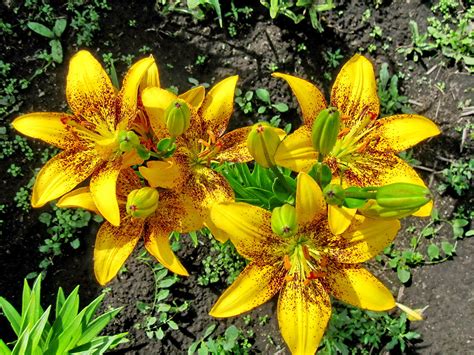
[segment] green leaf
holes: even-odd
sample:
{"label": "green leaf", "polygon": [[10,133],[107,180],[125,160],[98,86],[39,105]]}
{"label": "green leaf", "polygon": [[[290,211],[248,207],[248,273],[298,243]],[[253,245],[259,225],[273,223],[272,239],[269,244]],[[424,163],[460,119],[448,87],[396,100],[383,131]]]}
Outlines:
{"label": "green leaf", "polygon": [[217,325],[218,324],[214,323],[207,327],[207,328],[204,333],[203,338],[204,339],[211,335],[217,327]]}
{"label": "green leaf", "polygon": [[24,330],[26,331],[23,331],[20,337],[17,341],[12,351],[12,355],[23,355],[27,354],[28,345],[29,343],[29,339],[30,333],[28,329]]}
{"label": "green leaf", "polygon": [[262,101],[268,104],[272,103],[271,102],[270,99],[270,95],[268,91],[268,90],[261,88],[257,89],[255,90],[257,91],[255,91],[258,98]]}
{"label": "green leaf", "polygon": [[57,19],[54,25],[53,30],[55,36],[59,38],[63,33],[65,29],[67,24],[67,20],[65,19]]}
{"label": "green leaf", "polygon": [[170,328],[174,330],[178,330],[179,328],[177,324],[177,323],[172,320],[169,320],[168,323],[167,323]]}
{"label": "green leaf", "polygon": [[0,339],[0,353],[6,355],[10,355],[11,353],[11,351],[5,343]]}
{"label": "green leaf", "polygon": [[164,337],[165,336],[164,332],[161,327],[160,328],[159,327],[155,333],[156,337],[160,340],[162,340]]}
{"label": "green leaf", "polygon": [[18,337],[20,334],[21,317],[20,315],[16,310],[7,300],[2,297],[0,297],[0,309],[1,307],[3,313],[9,322],[13,330]]}
{"label": "green leaf", "polygon": [[59,40],[58,39],[54,39],[49,42],[49,43],[51,47],[51,51],[52,59],[57,63],[62,63],[63,59],[63,53],[62,46]]}
{"label": "green leaf", "polygon": [[442,242],[441,243],[441,247],[443,251],[447,256],[451,256],[455,253],[455,249],[454,245],[448,242],[444,241]]}
{"label": "green leaf", "polygon": [[405,267],[398,267],[397,270],[397,275],[399,279],[402,283],[405,283],[409,281],[411,277],[411,274],[409,269]]}
{"label": "green leaf", "polygon": [[89,342],[95,338],[120,311],[122,309],[114,309],[101,315],[87,325],[87,328],[83,332],[82,336],[79,339],[76,344],[77,346],[85,344]]}
{"label": "green leaf", "polygon": [[430,244],[427,249],[427,253],[430,260],[434,260],[439,258],[440,256],[440,250],[438,246],[434,244]]}
{"label": "green leaf", "polygon": [[88,343],[72,349],[67,353],[74,354],[88,355],[92,354],[96,355],[103,354],[108,350],[116,346],[121,343],[129,341],[124,337],[129,333],[121,333],[116,335],[99,337]]}
{"label": "green leaf", "polygon": [[168,278],[159,282],[158,285],[159,288],[167,288],[171,286],[176,283],[176,279],[172,278]]}
{"label": "green leaf", "polygon": [[279,112],[283,113],[288,111],[289,109],[288,105],[287,105],[284,103],[277,103],[272,105],[272,107],[276,109]]}
{"label": "green leaf", "polygon": [[[33,327],[30,334],[30,342],[29,346],[32,351],[37,351],[40,343],[40,341],[43,335],[43,333],[48,322],[49,315],[51,310],[51,306],[49,306],[46,310]],[[42,346],[40,347],[43,351],[44,350]]]}
{"label": "green leaf", "polygon": [[56,303],[55,316],[56,318],[59,317],[59,314],[62,307],[65,301],[65,298],[64,293],[62,288],[60,287],[57,294]]}
{"label": "green leaf", "polygon": [[47,27],[40,23],[34,22],[28,22],[27,24],[28,28],[29,28],[36,33],[44,37],[52,39],[55,37],[53,31],[52,31]]}

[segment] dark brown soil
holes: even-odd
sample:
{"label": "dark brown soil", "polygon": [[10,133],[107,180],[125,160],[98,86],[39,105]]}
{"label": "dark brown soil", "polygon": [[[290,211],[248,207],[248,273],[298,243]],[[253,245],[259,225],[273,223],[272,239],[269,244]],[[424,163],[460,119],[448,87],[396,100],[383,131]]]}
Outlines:
{"label": "dark brown soil", "polygon": [[[474,86],[473,78],[455,66],[442,65],[440,56],[425,58],[423,62],[410,62],[411,70],[396,65],[400,62],[407,64],[395,49],[409,42],[408,21],[413,18],[423,27],[431,5],[425,1],[387,1],[378,9],[372,9],[372,17],[365,23],[361,22],[362,14],[372,1],[355,0],[343,2],[324,20],[326,31],[320,35],[306,22],[296,25],[286,18],[270,21],[266,12],[257,12],[237,26],[237,36],[231,37],[211,19],[196,24],[189,16],[173,14],[161,17],[154,9],[154,1],[132,2],[117,0],[101,23],[101,30],[89,49],[99,57],[108,52],[140,56],[137,50],[146,44],[159,64],[162,87],[177,86],[182,92],[190,87],[189,76],[211,84],[229,75],[240,74],[239,86],[243,91],[263,87],[270,91],[274,100],[286,102],[292,107],[283,120],[298,125],[297,106],[286,85],[271,77],[271,65],[276,65],[279,71],[291,73],[313,80],[328,94],[331,82],[323,79],[323,73],[329,70],[335,78],[338,69],[328,69],[322,55],[323,51],[340,49],[345,61],[361,47],[365,47],[374,41],[368,34],[375,23],[381,27],[384,35],[393,38],[387,51],[380,49],[385,40],[378,40],[378,50],[370,56],[378,70],[383,62],[388,62],[392,70],[401,70],[408,73],[403,83],[405,94],[416,103],[413,110],[435,120],[446,134],[414,149],[414,156],[425,167],[438,171],[449,164],[438,157],[450,159],[473,152],[466,146],[461,154],[459,150],[462,135],[454,129],[473,117],[460,117],[457,103],[468,98],[465,90]],[[223,282],[210,287],[200,287],[196,281],[202,267],[201,261],[209,249],[209,242],[204,237],[196,249],[186,240],[178,254],[192,276],[181,280],[173,290],[173,298],[190,303],[190,308],[175,319],[181,327],[162,342],[149,339],[144,332],[134,327],[143,320],[136,306],[137,301],[150,302],[154,291],[152,270],[136,259],[137,251],[127,262],[125,271],[109,284],[105,306],[124,307],[114,322],[107,328],[108,332],[130,331],[130,342],[116,352],[130,354],[165,354],[184,353],[214,320],[207,313],[226,286]],[[383,272],[395,295],[403,288],[400,302],[418,307],[429,305],[425,321],[414,326],[422,334],[423,340],[413,351],[421,354],[474,353],[474,242],[472,238],[459,241],[456,257],[444,263],[415,269],[411,286],[404,288],[390,269]],[[31,176],[15,179],[5,173],[12,160],[0,160],[3,177],[1,203],[8,205],[0,232],[0,294],[19,306],[23,276],[38,269],[40,258],[38,246],[46,234],[44,226],[38,222],[39,210],[23,215],[12,202],[16,191],[28,181]],[[90,230],[81,233],[81,246],[77,251],[67,247],[64,254],[54,259],[44,283],[45,303],[51,303],[57,288],[61,285],[68,293],[75,285],[80,284],[83,306],[102,291],[94,279],[92,269],[92,252],[97,224],[92,224]],[[64,87],[68,58],[78,50],[71,39],[67,48],[65,62],[33,82],[31,87],[21,95],[20,113],[66,110]],[[29,32],[19,31],[16,38],[1,38],[2,52],[0,59],[14,64],[18,77],[31,76],[33,53],[46,45]],[[276,301],[272,301],[252,312],[255,352],[265,353],[286,352],[274,316],[262,327],[255,321],[259,316],[275,314]],[[472,196],[460,200],[448,191],[444,196],[436,195],[436,203],[442,214],[449,217],[459,204],[472,205]],[[15,14],[3,3],[0,7],[2,19],[15,23]],[[250,119],[238,111],[232,123],[233,127],[249,124]],[[434,189],[441,176],[422,170],[423,176]],[[447,84],[444,93],[428,82],[417,80],[424,76],[433,82],[442,80]],[[4,319],[0,319],[0,335],[6,339],[11,336]],[[217,322],[222,330],[232,323],[241,326],[244,321],[240,319]],[[207,55],[206,64],[194,64],[198,55]],[[12,158],[18,164],[33,164],[18,155]],[[425,222],[411,218],[405,223],[421,225]],[[297,52],[297,46],[303,42],[308,50]],[[130,19],[137,20],[137,26],[132,28],[128,24]],[[406,243],[409,235],[400,235],[401,244]],[[123,73],[127,66],[119,63],[118,71]],[[434,65],[438,68],[426,74]],[[6,125],[14,115],[1,124]]]}

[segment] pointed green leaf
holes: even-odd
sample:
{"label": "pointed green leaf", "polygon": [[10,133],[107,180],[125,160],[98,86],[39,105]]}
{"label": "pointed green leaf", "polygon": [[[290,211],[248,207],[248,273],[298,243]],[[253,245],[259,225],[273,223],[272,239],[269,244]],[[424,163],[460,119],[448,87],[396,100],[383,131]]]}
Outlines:
{"label": "pointed green leaf", "polygon": [[2,297],[0,297],[0,309],[1,307],[3,313],[9,322],[13,330],[18,337],[20,334],[21,317],[20,315],[16,310],[7,300]]}
{"label": "pointed green leaf", "polygon": [[122,309],[114,309],[101,315],[92,321],[79,339],[76,345],[80,346],[89,342],[97,336],[107,325],[120,311]]}
{"label": "pointed green leaf", "polygon": [[65,19],[57,19],[54,25],[53,31],[55,36],[59,38],[63,33],[65,29],[67,24],[67,20]]}
{"label": "pointed green leaf", "polygon": [[53,37],[54,39],[54,33],[47,27],[40,23],[34,22],[28,22],[27,24],[28,28],[29,28],[36,33],[44,37],[52,39]]}

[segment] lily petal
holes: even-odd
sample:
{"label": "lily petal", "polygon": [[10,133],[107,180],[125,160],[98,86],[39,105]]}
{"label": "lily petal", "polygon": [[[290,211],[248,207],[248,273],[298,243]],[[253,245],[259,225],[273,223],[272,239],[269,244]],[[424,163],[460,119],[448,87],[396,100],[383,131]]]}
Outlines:
{"label": "lily petal", "polygon": [[434,203],[435,202],[431,201],[426,204],[427,205],[422,206],[419,210],[413,213],[412,215],[418,217],[429,217],[431,214],[433,209]]}
{"label": "lily petal", "polygon": [[120,223],[120,214],[116,194],[117,179],[120,171],[121,163],[120,159],[115,160],[107,163],[93,175],[92,175],[90,183],[90,188],[95,204],[103,217],[113,225],[117,227]]}
{"label": "lily petal", "polygon": [[203,131],[211,130],[217,137],[222,136],[227,128],[228,122],[233,112],[234,96],[235,88],[239,77],[236,75],[225,79],[216,84],[208,93],[205,98],[199,111],[199,115],[203,121]]}
{"label": "lily petal", "polygon": [[263,304],[272,298],[280,289],[284,279],[285,270],[281,267],[277,267],[273,265],[259,265],[258,262],[251,262],[241,273],[231,286],[223,293],[214,305],[209,313],[213,317],[221,318],[235,316],[251,310]]}
{"label": "lily petal", "polygon": [[184,100],[196,109],[198,109],[201,105],[205,97],[205,89],[202,85],[197,87],[193,88],[184,93],[179,95],[178,97]]}
{"label": "lily petal", "polygon": [[129,168],[121,169],[117,180],[116,189],[117,199],[119,200],[126,201],[129,193],[133,190],[141,188],[142,186],[140,179],[133,169]]}
{"label": "lily petal", "polygon": [[80,183],[90,176],[102,160],[92,151],[87,150],[85,151],[63,151],[48,161],[43,167],[38,174],[33,189],[31,202],[33,207],[40,207],[70,191]]}
{"label": "lily petal", "polygon": [[378,279],[365,269],[357,265],[351,265],[335,264],[329,266],[328,272],[325,278],[325,282],[332,295],[342,301],[354,306],[365,309],[376,311],[382,311],[392,309],[395,305],[395,301],[391,293]]}
{"label": "lily petal", "polygon": [[303,225],[311,223],[319,214],[326,212],[326,204],[321,189],[314,179],[306,173],[300,172],[297,178],[296,201],[296,212],[298,225]]}
{"label": "lily petal", "polygon": [[70,192],[60,198],[56,205],[57,207],[64,208],[82,208],[93,212],[97,214],[100,214],[95,204],[90,191],[89,187],[81,187]]}
{"label": "lily petal", "polygon": [[118,102],[120,106],[120,118],[118,123],[122,129],[128,129],[136,115],[137,111],[137,103],[138,91],[143,78],[147,73],[148,69],[155,63],[153,57],[149,57],[140,60],[133,65],[128,71],[124,79],[123,84],[118,96]]}
{"label": "lily petal", "polygon": [[222,149],[216,157],[216,160],[220,161],[233,162],[248,162],[253,160],[253,158],[248,150],[246,141],[248,135],[253,127],[243,127],[231,131],[227,133],[218,141],[222,143]]}
{"label": "lily petal", "polygon": [[176,100],[177,96],[167,90],[156,87],[150,87],[145,89],[142,93],[142,101],[149,119],[151,127],[158,138],[169,136],[168,131],[166,127],[165,116],[164,118],[165,111],[172,102]]}
{"label": "lily petal", "polygon": [[171,249],[169,242],[169,232],[166,232],[161,221],[156,219],[152,219],[146,222],[145,241],[145,247],[148,251],[151,254],[165,267],[178,275],[189,276],[189,274]]}
{"label": "lily petal", "polygon": [[148,161],[146,166],[140,166],[139,169],[140,174],[147,180],[148,184],[152,187],[173,188],[181,185],[185,182],[185,177],[184,173],[180,170],[180,166],[172,159],[161,161]]}
{"label": "lily petal", "polygon": [[394,240],[400,227],[400,222],[397,220],[378,220],[367,218],[356,214],[350,228],[341,236],[345,243],[341,248],[333,247],[330,251],[338,262],[343,263],[362,263],[376,256]]}
{"label": "lily petal", "polygon": [[203,227],[204,219],[199,209],[195,207],[192,200],[184,193],[173,190],[161,190],[160,193],[158,209],[156,211],[153,220],[156,221],[156,226],[165,231],[160,234],[169,234],[172,230],[182,233],[187,233],[191,231],[199,230]]}
{"label": "lily petal", "polygon": [[370,61],[357,53],[344,65],[337,76],[332,89],[331,96],[331,105],[337,107],[346,118],[343,117],[344,123],[350,128],[364,110],[367,110],[377,117],[379,114],[379,99],[377,93],[377,86],[373,67]]}
{"label": "lily petal", "polygon": [[311,83],[303,79],[290,75],[276,72],[272,74],[272,76],[286,80],[297,99],[301,109],[304,124],[311,128],[314,121],[320,112],[328,106],[324,97],[324,96],[318,88]]}
{"label": "lily petal", "polygon": [[69,70],[67,78],[66,92],[67,100],[75,116],[85,120],[97,127],[101,127],[105,124],[109,131],[114,131],[116,124],[115,90],[107,74],[99,62],[88,51],[82,50],[73,56],[70,61]]}
{"label": "lily petal", "polygon": [[350,226],[351,222],[357,211],[357,209],[348,208],[343,206],[340,207],[335,205],[328,205],[328,221],[331,232],[335,235],[338,235],[342,233]]}
{"label": "lily petal", "polygon": [[74,139],[65,123],[75,117],[64,113],[37,112],[24,115],[17,118],[12,122],[12,126],[18,131],[26,136],[38,139],[62,149],[74,149]]}
{"label": "lily petal", "polygon": [[376,148],[382,151],[388,150],[398,152],[405,150],[413,146],[426,139],[440,134],[441,132],[437,125],[427,118],[419,115],[403,114],[379,119],[377,122],[378,126],[374,131],[373,135],[381,138]]}
{"label": "lily petal", "polygon": [[250,260],[258,260],[263,259],[262,255],[271,257],[276,249],[282,244],[281,240],[273,234],[271,227],[271,213],[264,209],[244,203],[223,203],[214,205],[211,211],[210,219],[214,223],[216,227],[222,230],[228,235],[238,251],[241,255]]}
{"label": "lily petal", "polygon": [[96,278],[101,285],[104,285],[114,278],[126,260],[134,249],[143,231],[144,223],[144,219],[132,219],[125,217],[127,219],[122,221],[120,227],[115,227],[107,222],[103,223],[98,232],[94,249],[94,270]]}
{"label": "lily petal", "polygon": [[278,303],[278,320],[281,333],[292,354],[314,354],[318,347],[331,315],[331,305],[329,296],[319,281],[315,280],[308,285],[304,285],[303,281],[291,281],[286,283],[281,291]]}
{"label": "lily petal", "polygon": [[139,90],[140,94],[145,88],[150,87],[160,87],[160,79],[159,70],[157,65],[154,61],[147,70],[140,83]]}
{"label": "lily petal", "polygon": [[284,138],[279,145],[275,155],[275,161],[277,165],[285,167],[297,172],[303,171],[308,172],[316,162],[318,156],[312,145],[311,136],[311,129],[306,126],[302,126],[295,131]]}

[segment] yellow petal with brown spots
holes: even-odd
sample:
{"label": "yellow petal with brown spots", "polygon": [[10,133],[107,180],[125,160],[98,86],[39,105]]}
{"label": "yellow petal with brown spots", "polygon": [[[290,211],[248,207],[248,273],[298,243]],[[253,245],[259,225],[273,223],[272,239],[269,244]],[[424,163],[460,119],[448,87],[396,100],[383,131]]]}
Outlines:
{"label": "yellow petal with brown spots", "polygon": [[143,78],[147,73],[148,69],[155,63],[153,57],[149,57],[140,60],[133,65],[128,71],[124,79],[122,87],[118,95],[118,103],[120,108],[118,122],[121,129],[129,129],[137,113],[137,102],[139,86]]}
{"label": "yellow petal with brown spots", "polygon": [[98,232],[94,248],[94,270],[97,281],[102,285],[104,285],[114,278],[122,266],[134,249],[143,231],[144,219],[133,219],[129,217],[124,217],[120,227],[115,227],[107,222],[103,223]]}
{"label": "yellow petal with brown spots", "polygon": [[199,109],[205,97],[205,89],[202,85],[197,87],[193,88],[184,93],[179,95],[178,97],[184,100],[196,109]]}
{"label": "yellow petal with brown spots", "polygon": [[234,96],[235,89],[238,79],[238,75],[232,76],[225,79],[216,84],[207,94],[199,110],[199,115],[202,119],[203,132],[210,130],[218,137],[223,135],[227,127],[230,118],[233,112]]}
{"label": "yellow petal with brown spots", "polygon": [[149,87],[144,90],[142,94],[142,101],[149,119],[150,124],[153,130],[157,137],[161,138],[169,135],[166,126],[165,115],[164,117],[165,112],[168,107],[177,97],[176,95],[166,90],[160,88],[154,87]]}
{"label": "yellow petal with brown spots", "polygon": [[298,225],[303,226],[312,222],[319,215],[326,212],[326,204],[321,189],[314,179],[306,173],[300,172],[297,178],[296,201],[296,212]]}
{"label": "yellow petal with brown spots", "polygon": [[324,281],[333,296],[346,303],[361,308],[376,311],[383,311],[392,309],[395,305],[395,301],[391,293],[378,279],[365,269],[356,265],[349,265],[335,264],[329,266],[327,274]]}
{"label": "yellow petal with brown spots", "polygon": [[162,228],[161,220],[155,219],[149,219],[146,224],[145,239],[145,247],[149,253],[155,257],[162,265],[171,271],[179,275],[186,276],[190,275],[171,249],[168,236],[170,232]]}
{"label": "yellow petal with brown spots", "polygon": [[366,110],[372,113],[376,118],[379,114],[379,99],[377,93],[377,86],[373,67],[371,62],[363,56],[356,54],[344,65],[337,76],[332,89],[331,96],[331,105],[336,107],[342,113],[344,122],[350,128],[362,112]]}
{"label": "yellow petal with brown spots", "polygon": [[331,315],[331,303],[328,295],[319,281],[315,280],[306,285],[301,280],[286,282],[281,291],[278,302],[278,320],[281,334],[292,354],[297,354],[302,355],[315,353],[324,334],[326,327]]}
{"label": "yellow petal with brown spots", "polygon": [[131,168],[121,169],[117,179],[116,190],[117,199],[123,201],[121,202],[126,202],[129,193],[133,190],[141,188],[142,186],[140,179],[135,171]]}
{"label": "yellow petal with brown spots", "polygon": [[240,162],[238,163],[248,162],[253,160],[253,158],[248,150],[247,145],[247,137],[252,128],[253,127],[242,127],[226,133],[223,137],[218,140],[222,146],[215,159],[219,161],[234,162]]}
{"label": "yellow petal with brown spots", "polygon": [[380,138],[376,148],[382,151],[388,150],[398,152],[405,150],[413,146],[426,139],[440,134],[441,132],[437,125],[427,118],[419,115],[409,114],[402,114],[379,119],[377,122],[377,127],[373,132],[372,136],[375,138]]}
{"label": "yellow petal with brown spots", "polygon": [[106,128],[110,131],[114,130],[116,126],[116,97],[115,90],[107,74],[99,62],[94,58],[90,52],[82,50],[73,56],[70,61],[66,89],[66,94],[69,105],[77,118],[82,118],[96,127]]}
{"label": "yellow petal with brown spots", "polygon": [[75,139],[65,122],[74,118],[74,116],[63,113],[35,112],[18,117],[12,122],[12,126],[18,131],[26,136],[38,139],[62,149],[75,149]]}
{"label": "yellow petal with brown spots", "polygon": [[257,262],[251,262],[241,273],[233,283],[220,297],[214,305],[209,313],[212,317],[222,318],[235,316],[251,310],[263,304],[272,298],[280,289],[284,279],[285,272],[283,268],[279,268],[273,265],[261,265]]}
{"label": "yellow petal with brown spots", "polygon": [[100,214],[95,204],[90,191],[89,187],[81,187],[70,192],[60,198],[56,205],[57,207],[64,208],[82,208],[93,212],[97,214]]}
{"label": "yellow petal with brown spots", "polygon": [[271,227],[271,212],[256,206],[251,205],[244,203],[221,203],[213,206],[210,218],[214,225],[228,235],[240,254],[246,258],[252,260],[260,260],[274,256],[275,251],[284,243],[280,238],[273,234]]}
{"label": "yellow petal with brown spots", "polygon": [[40,207],[70,191],[80,183],[90,176],[102,160],[92,151],[87,151],[63,151],[51,159],[45,164],[36,177],[35,185],[33,187],[32,198],[31,202],[33,207]]}
{"label": "yellow petal with brown spots", "polygon": [[344,232],[350,225],[353,218],[357,211],[357,209],[348,208],[343,206],[340,207],[335,205],[328,205],[328,218],[329,226],[331,231],[334,235],[338,235]]}
{"label": "yellow petal with brown spots", "polygon": [[313,148],[311,138],[311,129],[306,126],[302,126],[295,131],[284,138],[279,145],[274,158],[277,165],[285,167],[297,172],[303,171],[304,172],[308,172],[316,162],[318,154]]}
{"label": "yellow petal with brown spots", "polygon": [[400,222],[397,220],[384,220],[380,219],[376,220],[356,215],[349,229],[340,236],[340,245],[335,245],[329,249],[329,253],[340,263],[362,263],[376,256],[394,240],[400,228]]}
{"label": "yellow petal with brown spots", "polygon": [[318,115],[327,105],[324,96],[318,88],[311,83],[303,79],[291,75],[279,73],[273,73],[272,76],[286,80],[297,99],[302,112],[302,117],[304,124],[311,128],[314,121]]}
{"label": "yellow petal with brown spots", "polygon": [[180,185],[184,183],[185,175],[180,168],[182,167],[177,164],[175,160],[171,159],[160,161],[148,161],[146,166],[140,166],[139,169],[141,175],[147,180],[148,184],[152,187],[173,188]]}
{"label": "yellow petal with brown spots", "polygon": [[116,192],[117,179],[121,168],[121,159],[116,159],[116,160],[105,163],[96,173],[92,175],[90,183],[90,189],[95,203],[102,216],[114,226],[118,226],[120,222],[120,215]]}

